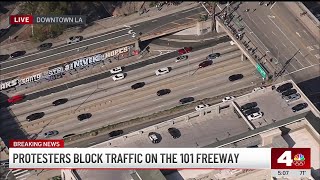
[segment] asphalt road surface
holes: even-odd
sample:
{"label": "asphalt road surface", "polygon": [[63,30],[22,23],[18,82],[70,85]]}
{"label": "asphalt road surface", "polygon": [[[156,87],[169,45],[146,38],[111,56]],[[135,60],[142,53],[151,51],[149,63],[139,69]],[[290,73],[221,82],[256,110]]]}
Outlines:
{"label": "asphalt road surface", "polygon": [[[188,61],[176,63],[175,58],[168,58],[164,61],[158,63],[154,63],[128,72],[126,78],[115,83],[110,77],[90,84],[81,85],[59,93],[56,93],[50,96],[29,101],[12,106],[11,109],[21,124],[28,133],[40,133],[39,138],[43,138],[42,133],[51,130],[57,130],[61,133],[53,138],[60,138],[67,134],[85,132],[106,125],[153,113],[179,105],[179,99],[190,96],[194,97],[197,100],[213,96],[227,92],[231,89],[236,89],[248,86],[259,79],[259,76],[255,74],[255,69],[249,62],[240,60],[241,53],[236,46],[232,46],[228,43],[223,43],[213,47],[197,51],[190,53]],[[220,52],[221,56],[215,64],[202,69],[198,69],[198,64],[205,60],[206,56],[212,52]],[[45,118],[32,122],[26,122],[25,117],[33,112],[46,112]],[[1,132],[1,136],[9,135],[13,136],[11,127],[12,123],[5,120],[1,124],[8,129]],[[170,67],[173,69],[167,75],[156,76],[154,71],[163,67]],[[60,98],[69,98],[68,103],[55,107],[51,107],[51,102]],[[242,73],[245,77],[241,80],[230,83],[228,79],[229,76],[238,73]],[[89,112],[93,115],[89,120],[79,121],[76,118],[80,113]],[[129,87],[136,82],[146,82],[145,87],[137,90],[133,90]],[[171,93],[160,97],[156,96],[157,91],[165,88],[171,89]],[[5,118],[9,114],[1,114],[1,119]],[[45,120],[45,123],[38,124],[38,122]]]}
{"label": "asphalt road surface", "polygon": [[174,23],[178,20],[182,20],[185,22],[190,21],[195,19],[188,19],[189,16],[193,16],[200,13],[205,10],[201,7],[194,8],[175,13],[155,19],[136,24],[129,27],[125,27],[99,35],[87,38],[78,43],[70,45],[64,45],[52,48],[48,50],[25,55],[21,57],[10,59],[0,64],[1,69],[0,70],[2,74],[4,74],[18,70],[20,70],[49,62],[62,58],[73,55],[88,50],[99,48],[108,44],[124,41],[129,39],[133,39],[132,35],[128,33],[131,28],[134,32],[138,33],[140,32],[144,34],[146,33],[155,32],[159,31],[164,25],[168,25]]}

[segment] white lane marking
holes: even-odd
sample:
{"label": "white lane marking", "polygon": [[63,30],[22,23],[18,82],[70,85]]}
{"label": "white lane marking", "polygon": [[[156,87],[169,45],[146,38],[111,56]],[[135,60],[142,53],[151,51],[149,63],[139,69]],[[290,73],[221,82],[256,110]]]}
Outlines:
{"label": "white lane marking", "polygon": [[316,66],[318,65],[319,67],[320,63],[319,63],[317,64],[316,64],[309,66],[301,68],[295,71],[293,71],[288,74],[286,75],[288,75],[301,71],[305,69],[307,69],[311,67]]}
{"label": "white lane marking", "polygon": [[159,20],[156,19],[150,22],[155,22]]}
{"label": "white lane marking", "polygon": [[218,4],[217,6],[220,10],[221,12],[222,9]]}
{"label": "white lane marking", "polygon": [[123,109],[116,111],[116,113],[121,112],[126,110],[127,109]]}
{"label": "white lane marking", "polygon": [[157,101],[163,99],[161,98],[157,98],[159,99],[155,99],[152,101]]}
{"label": "white lane marking", "polygon": [[92,142],[90,143],[88,144],[90,145],[95,144],[97,142]]}
{"label": "white lane marking", "polygon": [[[14,173],[14,176],[17,176],[23,173],[25,173],[29,171],[27,170],[20,171],[19,169],[20,172],[16,173]],[[17,172],[16,170],[15,172]]]}
{"label": "white lane marking", "polygon": [[[6,63],[9,62],[21,59],[32,56],[44,53],[46,52],[55,50],[61,48],[68,46],[71,46],[68,44],[66,45],[65,45],[53,48],[45,51],[41,51],[33,54],[28,54],[30,55],[23,56],[19,58],[16,58],[11,60],[5,61]],[[123,31],[128,29],[129,28],[124,28],[126,29],[123,29],[111,32],[111,33],[104,34],[94,37],[90,37],[92,38],[85,39],[79,42],[80,43],[88,41],[94,39],[105,36],[119,32]],[[1,64],[4,62],[0,63]],[[80,46],[79,48],[81,48]]]}
{"label": "white lane marking", "polygon": [[189,89],[190,91],[198,88],[199,87],[194,87]]}
{"label": "white lane marking", "polygon": [[296,33],[300,38],[301,36],[297,31]]}
{"label": "white lane marking", "polygon": [[318,54],[317,54],[314,56],[318,59],[320,59],[320,55]]}
{"label": "white lane marking", "polygon": [[282,41],[282,45],[287,48],[287,47]]}
{"label": "white lane marking", "polygon": [[263,46],[267,51],[268,49],[264,44],[252,30],[250,33],[251,35],[252,33],[255,37],[255,39],[257,39]]}
{"label": "white lane marking", "polygon": [[21,180],[25,179],[27,178],[19,179],[25,176],[27,176],[31,174],[30,172],[23,174],[19,176],[17,176],[14,178]]}
{"label": "white lane marking", "polygon": [[[25,64],[31,63],[32,62],[37,61],[41,59],[44,59],[50,57],[55,56],[59,54],[63,54],[67,52],[73,51],[79,49],[77,48],[73,49],[72,49],[58,53],[53,54],[48,56],[43,57],[30,61],[29,61],[22,63],[11,66],[4,68],[2,68],[2,70],[7,69],[18,66]],[[119,38],[122,37],[127,36],[130,34],[126,34],[112,38],[101,41],[94,43],[90,44],[90,46],[104,42]]]}
{"label": "white lane marking", "polygon": [[263,19],[258,16],[259,20],[265,24],[267,23],[263,20]]}
{"label": "white lane marking", "polygon": [[267,15],[268,18],[270,19],[270,18],[274,19],[276,17],[272,15]]}
{"label": "white lane marking", "polygon": [[272,34],[275,36],[278,36],[273,32],[272,30]]}
{"label": "white lane marking", "polygon": [[134,27],[137,27],[141,25],[138,24],[136,25],[132,26]]}
{"label": "white lane marking", "polygon": [[184,13],[195,10],[195,9],[199,9],[201,7],[195,7],[197,8],[192,8],[181,13]]}
{"label": "white lane marking", "polygon": [[304,29],[303,31],[308,37],[309,35]]}
{"label": "white lane marking", "polygon": [[275,1],[272,6],[270,7],[270,11],[276,3]]}

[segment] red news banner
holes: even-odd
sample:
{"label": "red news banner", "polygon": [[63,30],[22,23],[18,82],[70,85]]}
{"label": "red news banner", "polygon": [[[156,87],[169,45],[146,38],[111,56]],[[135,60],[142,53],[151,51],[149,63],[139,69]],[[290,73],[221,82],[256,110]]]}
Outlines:
{"label": "red news banner", "polygon": [[11,15],[10,18],[10,24],[33,24],[33,16],[31,15]]}
{"label": "red news banner", "polygon": [[9,142],[10,146],[8,147],[13,148],[63,148],[64,146],[64,140],[10,140]]}

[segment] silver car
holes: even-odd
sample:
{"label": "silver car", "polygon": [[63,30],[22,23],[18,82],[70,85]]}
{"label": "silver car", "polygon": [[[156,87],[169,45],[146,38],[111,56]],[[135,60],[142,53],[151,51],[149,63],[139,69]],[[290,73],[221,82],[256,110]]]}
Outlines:
{"label": "silver car", "polygon": [[49,131],[45,133],[44,134],[45,138],[47,138],[58,135],[60,133],[56,130],[52,130],[54,131]]}
{"label": "silver car", "polygon": [[73,36],[67,39],[67,44],[71,44],[76,43],[82,41],[83,37],[81,36]]}
{"label": "silver car", "polygon": [[284,99],[286,102],[289,102],[297,100],[301,98],[301,95],[298,93],[294,94],[288,96],[285,96]]}

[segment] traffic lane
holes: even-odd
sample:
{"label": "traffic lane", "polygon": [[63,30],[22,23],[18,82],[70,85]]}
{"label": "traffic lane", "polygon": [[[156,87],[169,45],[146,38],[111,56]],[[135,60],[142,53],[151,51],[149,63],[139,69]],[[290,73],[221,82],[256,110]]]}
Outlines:
{"label": "traffic lane", "polygon": [[289,74],[293,79],[294,79],[296,83],[302,82],[319,76],[320,68],[320,64],[314,64],[314,65],[299,69],[300,70],[293,71],[287,74],[283,75],[286,79]]}
{"label": "traffic lane", "polygon": [[[30,100],[49,95],[53,93],[55,93],[66,90],[66,89],[75,87],[83,84],[87,84],[95,81],[110,77],[110,72],[106,72],[100,74],[89,77],[76,81],[68,83],[41,91],[34,93],[30,94],[29,93],[25,100]],[[152,64],[161,62],[169,58],[173,58],[178,56],[177,52],[173,52],[171,53],[165,54],[161,56],[155,57],[145,61],[135,63],[126,67],[126,72]],[[206,41],[203,43],[198,43],[194,46],[193,47],[193,51],[197,51],[207,47],[214,46],[220,43],[228,42],[229,38],[226,36],[218,39],[214,39],[212,40]]]}

